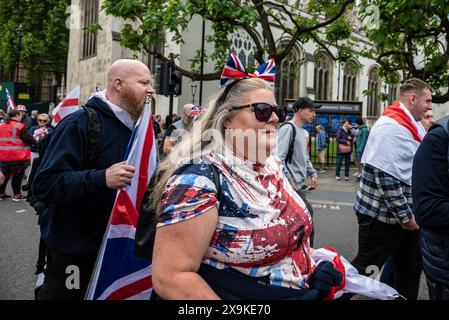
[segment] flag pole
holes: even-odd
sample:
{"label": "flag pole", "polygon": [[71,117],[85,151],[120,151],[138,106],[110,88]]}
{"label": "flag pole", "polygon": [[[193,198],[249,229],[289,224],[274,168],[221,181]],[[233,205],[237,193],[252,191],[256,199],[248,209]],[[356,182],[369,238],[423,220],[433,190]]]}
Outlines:
{"label": "flag pole", "polygon": [[[96,286],[101,269],[108,235],[110,230],[114,209],[119,195],[123,188],[117,190],[116,197],[108,221],[107,227],[103,236],[102,242],[100,248],[94,267],[87,290],[85,296],[85,300],[93,300],[95,292]],[[125,160],[127,161],[129,156],[135,148],[136,143],[137,139],[137,132],[142,118],[144,114],[143,113],[137,122],[125,153]],[[151,103],[147,100],[144,112],[150,111],[152,110],[147,106]]]}

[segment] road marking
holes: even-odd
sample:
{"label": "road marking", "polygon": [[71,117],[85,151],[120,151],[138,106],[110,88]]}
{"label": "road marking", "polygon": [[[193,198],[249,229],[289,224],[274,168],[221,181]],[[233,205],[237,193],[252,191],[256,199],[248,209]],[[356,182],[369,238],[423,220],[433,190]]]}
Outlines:
{"label": "road marking", "polygon": [[323,200],[309,200],[309,201],[312,205],[313,208],[315,206],[313,205],[318,205],[323,206],[320,208],[326,209],[326,206],[348,206],[352,207],[354,203],[346,202],[329,201]]}
{"label": "road marking", "polygon": [[22,213],[28,211],[26,210],[18,210],[14,212],[18,213]]}
{"label": "road marking", "polygon": [[327,209],[339,211],[340,209],[341,208],[337,205],[329,205],[329,209],[327,204],[320,204],[314,203],[316,204],[311,204],[313,208],[318,209]]}

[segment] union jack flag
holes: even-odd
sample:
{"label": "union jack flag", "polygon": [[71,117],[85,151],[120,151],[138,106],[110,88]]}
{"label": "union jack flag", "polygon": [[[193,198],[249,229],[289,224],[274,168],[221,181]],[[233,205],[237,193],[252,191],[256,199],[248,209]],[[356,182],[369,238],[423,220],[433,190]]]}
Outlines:
{"label": "union jack flag", "polygon": [[16,109],[16,106],[7,88],[5,88],[6,92],[7,102],[7,113],[9,113],[11,111]]}
{"label": "union jack flag", "polygon": [[232,82],[247,78],[259,78],[271,82],[275,82],[275,76],[276,72],[275,63],[274,59],[271,59],[262,64],[256,71],[255,73],[248,73],[245,67],[239,59],[235,52],[231,52],[231,54],[228,60],[225,65],[221,75],[220,86],[226,86],[232,83]]}
{"label": "union jack flag", "polygon": [[86,295],[86,300],[149,300],[152,290],[151,265],[147,260],[134,256],[134,242],[139,208],[145,191],[157,164],[157,152],[151,116],[151,105],[146,104],[143,115],[137,123],[128,146],[126,159],[127,163],[135,167],[135,174],[130,185],[123,189],[118,190],[111,216],[97,260],[89,288]]}

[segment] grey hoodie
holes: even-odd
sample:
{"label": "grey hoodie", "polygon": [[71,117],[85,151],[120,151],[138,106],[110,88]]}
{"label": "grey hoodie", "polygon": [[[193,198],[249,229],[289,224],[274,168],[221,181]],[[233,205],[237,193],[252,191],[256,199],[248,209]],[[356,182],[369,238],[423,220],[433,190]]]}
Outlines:
{"label": "grey hoodie", "polygon": [[308,176],[315,177],[317,176],[317,172],[313,167],[308,155],[307,150],[306,137],[303,129],[292,121],[290,121],[295,127],[296,131],[295,144],[293,150],[292,160],[290,164],[285,162],[286,157],[292,137],[293,131],[291,125],[285,124],[279,129],[278,136],[278,155],[284,165],[284,172],[289,180],[294,182],[299,190]]}

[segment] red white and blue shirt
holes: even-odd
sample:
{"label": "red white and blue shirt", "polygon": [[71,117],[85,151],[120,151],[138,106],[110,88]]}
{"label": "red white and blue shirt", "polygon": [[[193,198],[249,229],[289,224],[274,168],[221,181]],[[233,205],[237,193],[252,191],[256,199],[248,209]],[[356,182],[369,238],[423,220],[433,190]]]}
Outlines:
{"label": "red white and blue shirt", "polygon": [[[280,159],[275,156],[270,156],[264,165],[254,163],[236,158],[228,159],[221,154],[215,153],[204,159],[198,159],[191,164],[182,168],[168,181],[162,202],[162,211],[158,225],[159,227],[184,221],[200,215],[215,206],[218,211],[218,225],[201,263],[220,269],[231,268],[253,277],[269,277],[271,285],[300,289],[308,288],[307,281],[314,268],[310,255],[309,238],[312,231],[312,218],[300,196],[295,192],[285,177]],[[221,198],[217,194],[212,170],[209,163],[214,164],[220,172]]]}

